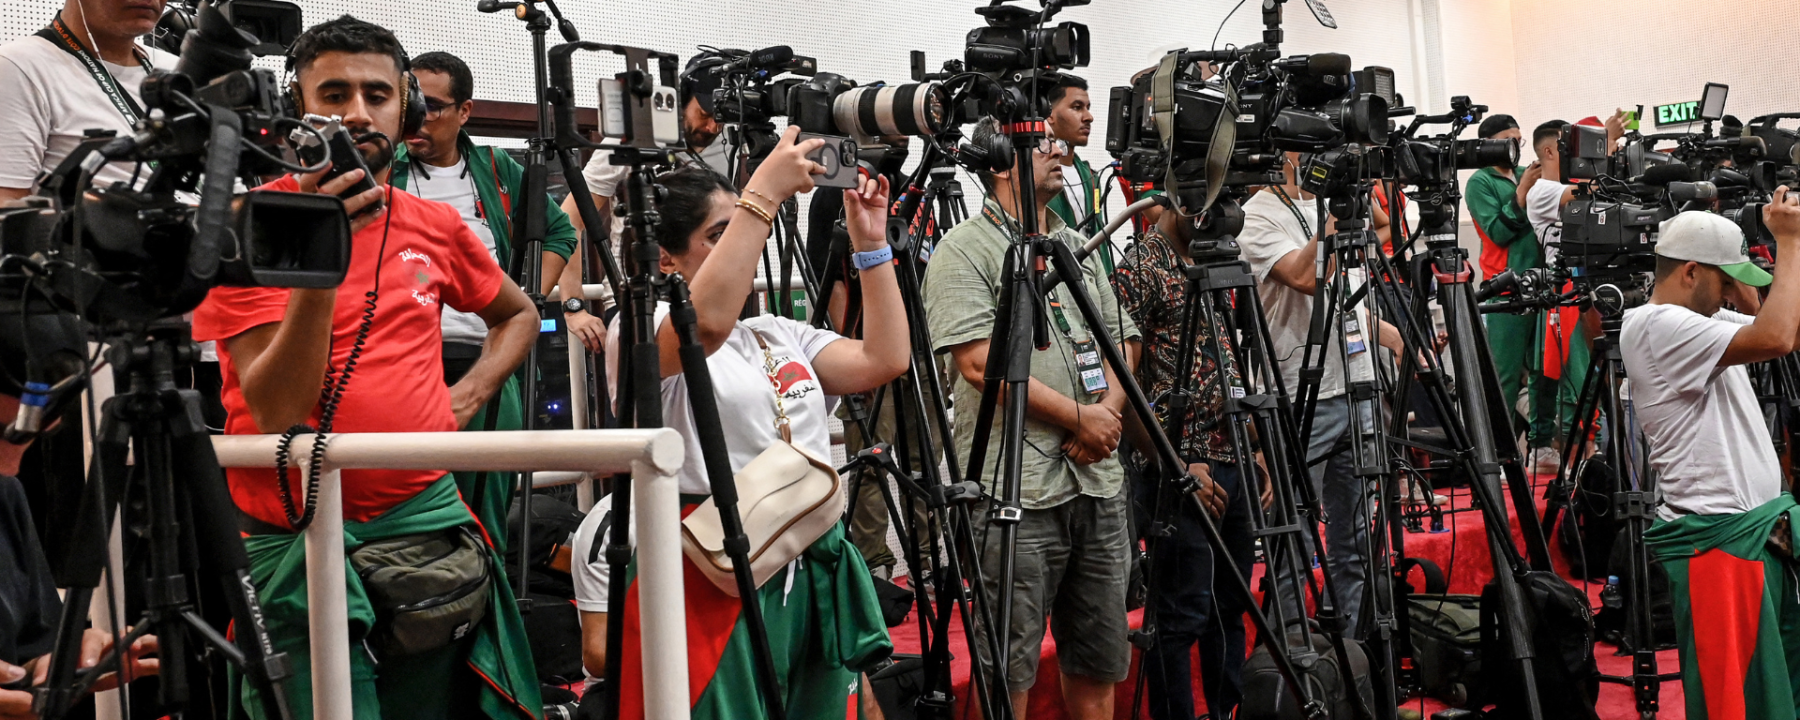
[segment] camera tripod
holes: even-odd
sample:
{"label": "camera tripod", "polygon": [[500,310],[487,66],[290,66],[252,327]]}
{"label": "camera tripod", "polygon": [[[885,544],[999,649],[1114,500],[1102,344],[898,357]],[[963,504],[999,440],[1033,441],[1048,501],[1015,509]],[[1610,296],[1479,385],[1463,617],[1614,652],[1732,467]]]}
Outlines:
{"label": "camera tripod", "polygon": [[[552,118],[552,103],[546,49],[546,35],[551,25],[551,14],[536,6],[539,0],[525,0],[506,4],[515,6],[517,18],[525,22],[531,35],[537,110],[537,135],[528,139],[521,197],[511,213],[510,224],[514,234],[508,272],[528,297],[540,322],[547,314],[542,284],[542,257],[546,231],[548,165],[553,154],[561,159],[565,180],[570,174],[571,164],[566,152],[559,147]],[[521,614],[530,612],[532,607],[529,585],[531,533],[533,474],[528,471],[518,476],[520,518],[519,535],[519,562],[514,575],[516,603]],[[523,372],[514,374],[520,379],[521,430],[534,430],[538,417],[538,364],[540,343],[533,341],[529,346]],[[580,40],[573,24],[563,18],[554,2],[544,1],[558,21],[560,33],[570,44]],[[500,413],[497,400],[488,404],[486,411],[490,424]],[[504,5],[488,0],[477,8],[485,13],[501,9]]]}
{"label": "camera tripod", "polygon": [[[1454,184],[1421,188],[1419,233],[1424,236],[1427,252],[1412,258],[1409,311],[1396,318],[1406,351],[1401,361],[1400,378],[1417,378],[1428,402],[1441,421],[1454,458],[1470,479],[1472,497],[1483,516],[1499,599],[1504,643],[1518,670],[1527,716],[1542,717],[1530,618],[1522,585],[1529,572],[1550,570],[1547,544],[1538,522],[1528,482],[1518,460],[1511,429],[1471,283],[1473,271],[1455,235],[1458,196]],[[1443,366],[1431,349],[1422,319],[1429,318],[1432,281],[1443,313],[1456,385],[1452,390]],[[1385,281],[1395,276],[1382,253],[1372,253],[1371,282],[1390,302],[1407,300],[1407,291]],[[1530,560],[1529,564],[1512,542],[1509,522],[1500,486],[1503,474],[1518,516]],[[1388,492],[1388,539],[1397,555],[1403,553],[1403,534],[1395,526],[1400,515],[1395,493]],[[1406,638],[1391,632],[1376,636],[1377,655],[1385,664],[1396,659],[1393,648]],[[1393,399],[1394,408],[1409,408],[1410,383],[1400,383]],[[1405,437],[1404,413],[1396,410],[1390,432]],[[1405,564],[1395,564],[1392,582],[1404,583]],[[1390,664],[1384,670],[1391,685],[1394,669]]]}
{"label": "camera tripod", "polygon": [[[1630,685],[1641,720],[1654,720],[1658,711],[1661,682],[1681,679],[1681,672],[1659,673],[1652,612],[1651,567],[1650,552],[1642,538],[1652,523],[1658,496],[1648,463],[1648,445],[1626,420],[1631,416],[1627,402],[1620,395],[1620,384],[1627,378],[1619,341],[1624,311],[1630,303],[1617,286],[1604,285],[1588,293],[1600,315],[1602,335],[1595,339],[1591,362],[1576,407],[1576,421],[1570,429],[1564,447],[1568,449],[1559,467],[1557,478],[1546,491],[1545,527],[1556,527],[1559,513],[1568,505],[1588,460],[1574,461],[1585,457],[1595,432],[1601,407],[1609,418],[1604,458],[1624,482],[1610,495],[1612,513],[1625,523],[1630,559],[1624,573],[1610,567],[1608,573],[1623,576],[1630,597],[1625,626],[1632,653],[1632,673],[1628,676],[1600,675],[1602,681]],[[1616,298],[1608,297],[1607,288],[1617,291]]]}
{"label": "camera tripod", "polygon": [[[998,480],[989,521],[1000,530],[999,607],[994,632],[1008,632],[1011,622],[1017,526],[1024,514],[1020,504],[1027,397],[1033,348],[1051,344],[1043,298],[1055,282],[1062,281],[1107,365],[1111,366],[1130,409],[1147,428],[1159,424],[1116,343],[1105,328],[1102,315],[1081,281],[1084,269],[1068,244],[1039,232],[1038,209],[1028,194],[1035,193],[1033,156],[1046,128],[1041,118],[1029,116],[1009,126],[1015,162],[1012,179],[1019,202],[1018,230],[1006,251],[1001,274],[1002,281],[974,430],[966,480],[979,483],[1002,394],[1004,398]],[[1308,717],[1323,717],[1327,711],[1317,699],[1311,698],[1281,640],[1255,604],[1248,582],[1236,566],[1227,563],[1233,591],[1241,593],[1255,626],[1298,705]],[[1176,485],[1181,496],[1199,505],[1197,480],[1187,474],[1179,454],[1164,433],[1150,433],[1161,469],[1159,481]],[[1222,556],[1227,545],[1204,508],[1200,507],[1201,525],[1210,545]],[[995,667],[1006,668],[1007,648],[1002,646]],[[1015,106],[1029,108],[1036,104],[1026,101]],[[997,696],[1005,691],[997,681]]]}
{"label": "camera tripod", "polygon": [[[748,553],[749,544],[738,509],[736,489],[704,345],[699,340],[696,313],[680,275],[659,275],[655,172],[675,164],[675,152],[657,146],[648,129],[655,126],[650,104],[653,77],[666,87],[675,85],[674,56],[631,47],[572,41],[549,51],[555,81],[543,94],[556,113],[554,149],[589,238],[596,245],[619,304],[620,348],[616,415],[619,427],[646,429],[663,426],[660,353],[655,318],[658,297],[668,297],[669,319],[680,343],[678,351],[713,502],[720,516],[726,552],[733,566],[742,615],[752,647],[755,674],[765,714],[772,720],[787,716]],[[598,146],[578,136],[570,56],[577,51],[607,51],[626,58],[626,101],[629,126],[637,131],[621,145]],[[612,477],[612,519],[606,548],[612,592],[608,596],[606,689],[608,716],[618,716],[628,570],[632,554],[630,539],[630,475]],[[632,243],[627,257],[631,274],[627,285],[610,251],[606,225],[595,206],[574,154],[582,146],[612,151],[612,163],[630,166],[625,209]],[[649,65],[652,58],[659,63],[654,75]]]}
{"label": "camera tripod", "polygon": [[[1292,405],[1287,394],[1255,279],[1234,238],[1243,225],[1242,186],[1227,188],[1214,206],[1192,220],[1198,236],[1188,244],[1189,263],[1184,264],[1182,332],[1176,347],[1184,349],[1196,346],[1202,322],[1212,327],[1206,352],[1215,358],[1212,382],[1222,389],[1223,417],[1219,420],[1230,440],[1232,460],[1242,479],[1241,501],[1249,504],[1257,452],[1263,457],[1274,499],[1267,513],[1250,510],[1254,535],[1260,538],[1269,569],[1264,581],[1277,590],[1266,594],[1264,607],[1270,618],[1257,626],[1272,653],[1279,647],[1296,667],[1312,669],[1323,651],[1334,655],[1357,717],[1371,717],[1368,701],[1355,687],[1355,678],[1343,676],[1353,667],[1344,642],[1340,600],[1323,551],[1315,554],[1325,571],[1323,585],[1314,581],[1309,560],[1323,545],[1319,532],[1320,503],[1306,470],[1306,443],[1297,435]],[[1177,366],[1174,386],[1164,401],[1167,410],[1160,437],[1166,441],[1181,436],[1201,388],[1194,366],[1196,352],[1183,352]],[[1156,539],[1168,536],[1167,503],[1157,502],[1146,536],[1149,568],[1158,568],[1162,544]],[[1143,632],[1133,639],[1143,648],[1156,641],[1155,601],[1160,582],[1149,581]],[[1329,647],[1321,650],[1305,627],[1306,608],[1299,591],[1303,579],[1317,606],[1314,618]],[[1214,576],[1222,562],[1238,572],[1221,545],[1215,544]],[[1317,698],[1299,698],[1302,707],[1320,709]],[[1278,636],[1271,636],[1265,624],[1284,629]],[[1185,474],[1185,463],[1173,472]],[[1234,380],[1234,368],[1243,374]]]}
{"label": "camera tripod", "polygon": [[[853,476],[849,497],[855,502],[863,482],[876,484],[909,566],[920,634],[924,683],[912,709],[919,718],[950,719],[953,706],[949,626],[953,611],[960,614],[971,657],[971,683],[985,718],[1009,718],[1012,710],[1006,694],[990,687],[990,677],[1004,678],[1003,668],[986,668],[979,662],[977,620],[991,628],[993,608],[986,595],[969,507],[982,497],[979,485],[962,482],[953,444],[939,444],[952,434],[941,372],[930,342],[920,285],[919,260],[941,235],[940,229],[967,219],[954,169],[938,143],[926,143],[926,154],[908,181],[889,223],[888,238],[896,258],[897,279],[912,338],[909,370],[876,395],[872,414],[880,416],[884,402],[893,402],[894,434],[891,445],[882,444],[858,395],[843,398],[853,421],[874,444],[859,453],[841,472],[864,468],[881,474],[877,477]],[[847,248],[834,246],[824,271],[817,324],[829,322],[825,311]],[[904,495],[904,504],[890,492],[882,477],[891,477]],[[987,633],[990,657],[998,657],[998,636]],[[940,456],[946,460],[948,482],[936,463]],[[921,502],[925,506],[922,519],[913,512]],[[935,590],[935,608],[929,590]]]}
{"label": "camera tripod", "polygon": [[[256,688],[268,718],[291,718],[284,683],[293,673],[287,654],[276,651],[267,631],[242,539],[233,521],[240,513],[231,499],[201,415],[198,391],[176,389],[174,378],[198,360],[198,347],[189,338],[187,323],[176,319],[151,322],[143,331],[114,335],[108,357],[125,392],[106,400],[94,444],[94,460],[71,535],[70,552],[56,574],[56,584],[67,589],[46,684],[36,692],[33,709],[42,719],[62,718],[103,673],[122,671],[126,651],[138,637],[156,635],[161,657],[173,659],[161,665],[158,706],[178,710],[187,708],[190,692],[186,656],[208,647],[239,668]],[[122,523],[148,525],[148,576],[143,618],[128,631],[111,627],[115,646],[91,668],[77,669],[87,610],[106,566],[108,529],[122,499],[140,482],[146,514],[124,513]],[[219,579],[233,621],[235,640],[228,640],[199,616],[193,603],[193,582],[204,575]]]}

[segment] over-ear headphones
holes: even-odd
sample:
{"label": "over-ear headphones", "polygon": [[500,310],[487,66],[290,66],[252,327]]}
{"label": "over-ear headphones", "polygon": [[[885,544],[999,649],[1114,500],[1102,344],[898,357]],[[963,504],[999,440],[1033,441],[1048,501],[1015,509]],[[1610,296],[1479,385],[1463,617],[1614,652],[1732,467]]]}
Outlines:
{"label": "over-ear headphones", "polygon": [[[406,88],[401,97],[402,138],[419,133],[424,123],[427,110],[426,103],[416,75],[411,70],[409,57],[402,49],[396,57],[400,65]],[[285,68],[289,75],[288,94],[298,116],[304,116],[306,112],[302,93],[298,85],[293,56],[289,55],[286,60]]]}
{"label": "over-ear headphones", "polygon": [[1002,133],[996,133],[973,138],[960,146],[957,155],[957,162],[970,171],[978,173],[991,174],[1011,171],[1014,167],[1015,157],[1010,135]]}

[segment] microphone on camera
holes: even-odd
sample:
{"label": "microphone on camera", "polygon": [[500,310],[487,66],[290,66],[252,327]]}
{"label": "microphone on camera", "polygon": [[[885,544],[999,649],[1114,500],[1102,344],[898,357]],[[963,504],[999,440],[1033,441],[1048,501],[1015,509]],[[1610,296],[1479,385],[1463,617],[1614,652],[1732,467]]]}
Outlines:
{"label": "microphone on camera", "polygon": [[1288,72],[1312,76],[1341,75],[1351,73],[1351,60],[1348,55],[1340,53],[1315,53],[1310,55],[1289,57],[1273,62],[1275,67]]}
{"label": "microphone on camera", "polygon": [[790,46],[780,45],[753,51],[724,64],[715,66],[712,72],[716,75],[727,75],[739,72],[762,69],[770,69],[786,64],[794,58],[794,52]]}
{"label": "microphone on camera", "polygon": [[1643,184],[1653,186],[1666,186],[1673,182],[1688,182],[1692,180],[1692,170],[1688,165],[1681,163],[1667,163],[1646,168],[1640,180]]}

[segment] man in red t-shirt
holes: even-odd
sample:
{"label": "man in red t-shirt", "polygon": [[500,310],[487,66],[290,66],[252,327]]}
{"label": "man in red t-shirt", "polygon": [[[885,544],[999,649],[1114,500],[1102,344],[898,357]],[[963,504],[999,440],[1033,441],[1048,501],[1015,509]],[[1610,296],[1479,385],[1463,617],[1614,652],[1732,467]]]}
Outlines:
{"label": "man in red t-shirt", "polygon": [[[524,292],[500,270],[454,208],[387,187],[388,167],[401,136],[406,92],[406,57],[391,32],[347,16],[312,27],[292,44],[289,57],[296,100],[304,113],[339,117],[353,134],[378,187],[346,200],[354,234],[349,272],[337,289],[218,288],[193,315],[195,338],[219,341],[228,434],[281,433],[301,423],[318,426],[328,374],[343,390],[332,421],[334,432],[454,431],[482,407],[522,361],[537,334],[537,316]],[[379,658],[378,669],[362,651],[353,653],[355,699],[358,717],[379,717],[381,705],[419,710],[421,718],[534,713],[540,705],[528,653],[520,667],[504,626],[518,623],[503,577],[496,570],[487,615],[445,639],[441,649]],[[290,470],[285,494],[270,470],[233,468],[227,473],[233,498],[244,514],[252,565],[277,644],[294,655],[297,668],[307,668],[304,566],[295,529],[308,490],[304,472]],[[375,540],[440,532],[475,522],[443,470],[344,470],[342,484],[348,549]],[[456,386],[446,388],[442,379],[440,315],[444,306],[480,315],[490,329],[480,359]],[[360,577],[349,579],[352,646],[381,631]],[[278,179],[268,189],[338,194],[362,177],[359,170],[321,184],[322,174]],[[303,675],[286,690],[298,716],[311,697]],[[243,697],[252,713],[260,707],[246,686]],[[292,447],[296,456],[310,451],[303,440]],[[471,649],[486,641],[495,652]]]}

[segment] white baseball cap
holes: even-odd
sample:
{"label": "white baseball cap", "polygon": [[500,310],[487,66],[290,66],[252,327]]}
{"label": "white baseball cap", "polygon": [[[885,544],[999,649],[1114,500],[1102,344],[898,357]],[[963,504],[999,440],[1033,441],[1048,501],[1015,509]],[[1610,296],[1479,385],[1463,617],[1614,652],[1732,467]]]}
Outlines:
{"label": "white baseball cap", "polygon": [[1714,213],[1699,211],[1685,211],[1668,220],[1662,222],[1654,252],[1658,256],[1675,260],[1689,261],[1716,266],[1732,277],[1750,286],[1761,287],[1769,285],[1773,279],[1772,275],[1751,262],[1747,253],[1748,243],[1741,229],[1725,218]]}

